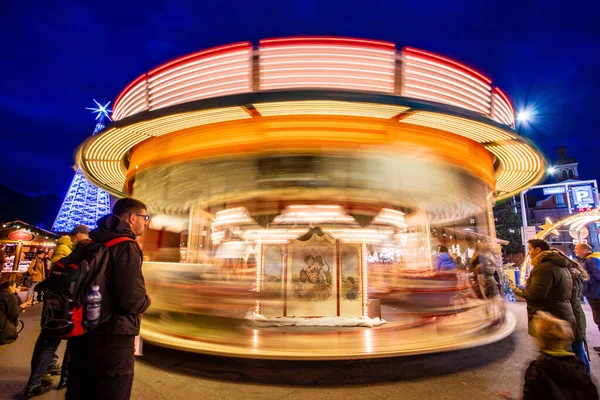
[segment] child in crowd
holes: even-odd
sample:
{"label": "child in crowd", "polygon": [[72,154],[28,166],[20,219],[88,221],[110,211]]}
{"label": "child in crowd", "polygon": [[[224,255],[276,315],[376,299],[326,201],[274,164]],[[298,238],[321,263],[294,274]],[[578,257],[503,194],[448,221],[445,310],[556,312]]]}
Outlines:
{"label": "child in crowd", "polygon": [[[565,321],[555,318],[550,314],[539,310],[534,317],[533,326],[541,353],[537,359],[531,362],[525,373],[525,381],[522,399],[527,400],[541,399],[576,400],[595,400],[599,399],[597,390],[586,370],[584,362],[568,350],[574,338],[571,326]],[[512,399],[510,393],[500,393],[501,396],[507,399]]]}

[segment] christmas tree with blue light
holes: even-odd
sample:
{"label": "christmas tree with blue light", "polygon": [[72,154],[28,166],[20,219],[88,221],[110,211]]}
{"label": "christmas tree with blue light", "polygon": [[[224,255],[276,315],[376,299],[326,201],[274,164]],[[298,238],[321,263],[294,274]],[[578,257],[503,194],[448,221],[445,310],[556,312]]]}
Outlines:
{"label": "christmas tree with blue light", "polygon": [[[59,232],[70,232],[77,225],[85,225],[91,229],[95,228],[97,222],[101,217],[110,213],[110,197],[109,193],[97,187],[88,181],[80,169],[78,168],[64,199],[58,214],[52,227],[52,231]],[[105,119],[111,121],[109,114],[112,110],[108,109],[110,101],[103,106],[95,100],[96,107],[86,109],[91,110],[96,116],[97,123],[93,133],[94,135],[105,128]]]}

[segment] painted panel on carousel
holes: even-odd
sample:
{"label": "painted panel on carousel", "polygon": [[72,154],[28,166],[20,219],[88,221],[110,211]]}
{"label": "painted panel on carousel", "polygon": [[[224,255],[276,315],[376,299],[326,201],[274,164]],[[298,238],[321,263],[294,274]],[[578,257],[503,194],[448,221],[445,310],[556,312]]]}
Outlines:
{"label": "painted panel on carousel", "polygon": [[362,316],[362,302],[361,271],[360,245],[340,244],[340,250],[341,272],[341,289],[339,294],[340,300],[340,315],[358,317]]}
{"label": "painted panel on carousel", "polygon": [[287,316],[305,317],[324,316],[337,316],[337,305],[336,284],[338,277],[337,264],[335,254],[335,241],[326,235],[320,236],[314,234],[308,241],[294,240],[289,245],[289,262],[287,282],[288,287],[287,294]]}
{"label": "painted panel on carousel", "polygon": [[262,292],[266,296],[265,300],[261,301],[261,314],[267,317],[278,317],[283,315],[283,301],[285,265],[285,245],[279,244],[264,245],[263,271],[262,284]]}

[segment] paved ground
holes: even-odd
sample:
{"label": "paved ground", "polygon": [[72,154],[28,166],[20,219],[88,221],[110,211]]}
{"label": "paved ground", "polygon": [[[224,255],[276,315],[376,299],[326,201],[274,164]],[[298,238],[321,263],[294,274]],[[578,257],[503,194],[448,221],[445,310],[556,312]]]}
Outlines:
{"label": "paved ground", "polygon": [[[280,399],[347,399],[351,398],[372,399],[496,399],[498,391],[511,390],[516,394],[522,386],[522,375],[530,360],[536,357],[536,346],[526,333],[525,307],[523,303],[511,303],[508,308],[517,315],[518,323],[516,332],[510,337],[493,345],[467,350],[442,354],[377,360],[333,362],[282,362],[230,359],[177,352],[148,345],[144,346],[144,356],[137,361],[132,399],[148,400],[159,399]],[[0,347],[0,399],[18,398],[24,387],[29,373],[29,361],[39,330],[40,304],[24,313],[25,329],[16,343]],[[600,345],[600,336],[592,320],[591,311],[586,305],[588,320],[588,337],[590,344]],[[592,354],[592,368],[595,381],[600,380],[600,357]],[[52,391],[38,399],[64,399],[64,391]],[[64,348],[61,344],[60,356]]]}

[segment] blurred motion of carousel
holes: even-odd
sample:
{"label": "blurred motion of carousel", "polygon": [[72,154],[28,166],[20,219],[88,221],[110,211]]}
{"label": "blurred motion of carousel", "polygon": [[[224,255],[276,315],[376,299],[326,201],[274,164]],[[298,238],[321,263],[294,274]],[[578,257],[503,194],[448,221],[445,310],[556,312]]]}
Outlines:
{"label": "blurred motion of carousel", "polygon": [[[498,250],[491,204],[536,183],[543,175],[545,160],[532,144],[514,132],[514,114],[510,100],[481,73],[448,58],[408,47],[398,51],[393,43],[361,39],[318,37],[261,40],[257,48],[246,42],[213,48],[177,59],[140,76],[123,91],[115,103],[112,124],[80,145],[77,163],[91,181],[116,196],[132,196],[146,202],[152,215],[151,228],[143,238],[145,280],[153,304],[143,320],[142,335],[149,342],[191,351],[231,356],[282,359],[344,359],[394,356],[451,350],[491,343],[512,333],[515,319],[506,312],[501,296],[487,296],[477,289],[478,281],[469,270],[477,244]],[[439,267],[440,245],[453,266]]]}

